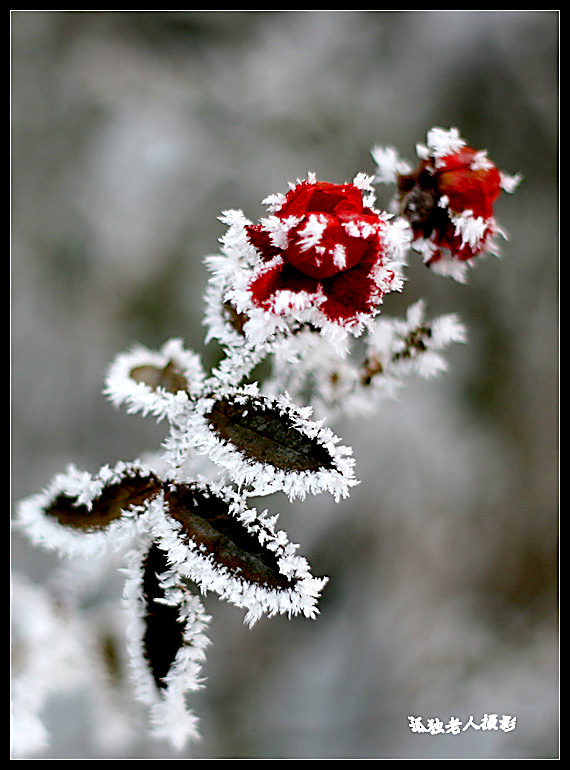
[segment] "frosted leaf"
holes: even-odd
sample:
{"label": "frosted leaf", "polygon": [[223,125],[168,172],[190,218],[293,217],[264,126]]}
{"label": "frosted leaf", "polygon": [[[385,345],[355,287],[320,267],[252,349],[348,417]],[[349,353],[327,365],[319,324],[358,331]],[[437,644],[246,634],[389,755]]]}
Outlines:
{"label": "frosted leaf", "polygon": [[350,449],[339,445],[339,439],[321,423],[311,419],[311,412],[295,406],[285,393],[273,398],[260,394],[256,386],[239,388],[225,388],[199,401],[194,409],[189,412],[186,423],[173,428],[165,444],[171,467],[177,469],[181,467],[188,453],[207,454],[214,463],[226,471],[233,482],[250,490],[250,494],[262,495],[281,490],[291,499],[304,497],[308,493],[330,492],[337,500],[348,495],[349,490],[356,482],[353,475],[353,462]]}
{"label": "frosted leaf", "polygon": [[166,553],[153,543],[144,541],[131,554],[124,594],[124,599],[129,615],[128,640],[136,697],[148,706],[151,731],[155,736],[167,739],[175,749],[181,750],[187,742],[199,740],[198,719],[186,704],[185,695],[203,686],[201,671],[209,640],[206,633],[210,618],[205,612],[201,600],[182,583],[178,574],[169,565]]}
{"label": "frosted leaf", "polygon": [[130,463],[119,462],[113,467],[105,466],[94,476],[71,465],[65,472],[56,475],[44,491],[24,499],[18,506],[16,524],[34,544],[40,545],[66,555],[99,555],[108,549],[119,549],[129,542],[136,530],[138,518],[147,511],[149,504],[161,489],[161,484],[155,475],[146,467],[138,462]]}
{"label": "frosted leaf", "polygon": [[245,620],[250,626],[263,615],[286,614],[290,615],[302,614],[311,619],[317,615],[316,602],[328,579],[312,577],[307,560],[296,554],[296,546],[290,543],[285,532],[275,530],[276,519],[248,508],[243,500],[230,490],[221,486],[179,483],[170,485],[164,496],[164,517],[155,519],[151,532],[155,543],[166,553],[173,570],[179,575],[194,582],[202,592],[212,591],[236,606],[247,610]]}
{"label": "frosted leaf", "polygon": [[317,412],[333,420],[343,415],[360,415],[373,413],[381,400],[397,396],[409,377],[431,378],[446,370],[445,349],[452,343],[464,342],[466,338],[465,328],[454,313],[427,320],[423,301],[418,301],[409,307],[404,318],[381,317],[371,326],[365,339],[365,359],[357,361],[354,352],[348,359],[329,348],[307,347],[306,355],[293,366],[295,374],[288,377],[287,361],[279,362],[274,387],[285,384],[308,394]]}
{"label": "frosted leaf", "polygon": [[[312,577],[307,561],[296,554],[296,545],[290,543],[285,532],[276,529],[277,517],[246,508],[245,501],[228,488],[203,483],[179,484],[149,473],[147,469],[135,463],[103,468],[95,477],[74,468],[58,476],[41,498],[25,506],[20,522],[38,541],[69,555],[94,555],[110,545],[129,545],[125,600],[129,610],[128,641],[137,699],[148,706],[152,734],[169,740],[176,750],[199,737],[197,717],[186,707],[185,694],[203,685],[200,673],[208,640],[204,633],[209,619],[205,614],[200,600],[187,586],[190,579],[202,592],[211,591],[246,611],[245,621],[250,625],[263,615],[286,614],[316,617],[318,599],[327,579]],[[22,706],[20,724],[27,726],[30,741],[38,743],[43,739],[42,724],[31,702]],[[80,582],[90,582],[91,571],[83,577]],[[70,596],[60,593],[67,607]],[[40,624],[41,614],[36,612],[36,622]]]}
{"label": "frosted leaf", "polygon": [[117,406],[125,406],[129,413],[141,413],[145,416],[151,414],[158,420],[165,418],[171,421],[175,419],[186,402],[200,392],[205,376],[198,354],[184,350],[182,342],[178,339],[171,339],[158,351],[152,351],[142,346],[137,346],[128,352],[118,355],[107,371],[105,381],[104,394]]}
{"label": "frosted leaf", "polygon": [[428,321],[425,316],[425,303],[421,300],[408,307],[405,319],[380,319],[369,339],[367,351],[367,363],[368,371],[363,383],[370,384],[374,381],[377,388],[383,377],[401,381],[410,374],[416,374],[425,378],[430,378],[446,370],[447,364],[441,353],[449,344],[466,342],[465,328],[455,314],[447,314]]}

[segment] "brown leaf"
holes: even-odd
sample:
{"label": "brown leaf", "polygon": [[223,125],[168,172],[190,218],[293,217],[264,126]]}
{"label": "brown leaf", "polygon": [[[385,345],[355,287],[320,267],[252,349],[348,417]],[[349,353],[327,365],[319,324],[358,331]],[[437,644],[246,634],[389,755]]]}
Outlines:
{"label": "brown leaf", "polygon": [[146,384],[154,390],[161,388],[170,393],[174,393],[188,390],[188,383],[183,373],[177,365],[171,360],[162,368],[148,364],[135,367],[131,370],[130,375],[133,380]]}
{"label": "brown leaf", "polygon": [[246,456],[258,462],[269,464],[277,468],[293,471],[315,471],[333,468],[333,461],[327,449],[315,439],[308,436],[293,424],[291,417],[260,398],[250,397],[245,403],[226,397],[216,401],[206,417],[210,425],[221,438],[229,442]]}
{"label": "brown leaf", "polygon": [[93,501],[91,507],[84,504],[77,505],[75,498],[65,494],[59,494],[45,510],[45,515],[54,517],[63,526],[86,531],[100,530],[105,528],[113,521],[120,518],[126,510],[142,504],[156,496],[162,489],[162,483],[151,474],[143,476],[137,475],[131,475],[105,487],[101,494]]}
{"label": "brown leaf", "polygon": [[143,582],[142,587],[145,610],[143,619],[145,626],[143,641],[144,655],[149,664],[157,688],[167,687],[164,679],[167,675],[176,657],[177,652],[183,645],[184,640],[183,631],[183,624],[178,620],[178,607],[162,603],[164,592],[157,577],[168,569],[167,555],[154,543],[150,548],[143,565]]}
{"label": "brown leaf", "polygon": [[292,582],[280,573],[277,560],[273,552],[263,547],[255,536],[247,530],[239,520],[231,514],[229,504],[209,490],[201,488],[196,485],[182,484],[166,492],[165,497],[169,513],[175,520],[182,524],[184,534],[212,555],[218,564],[226,568],[234,575],[242,578],[249,582],[280,588],[288,588]]}

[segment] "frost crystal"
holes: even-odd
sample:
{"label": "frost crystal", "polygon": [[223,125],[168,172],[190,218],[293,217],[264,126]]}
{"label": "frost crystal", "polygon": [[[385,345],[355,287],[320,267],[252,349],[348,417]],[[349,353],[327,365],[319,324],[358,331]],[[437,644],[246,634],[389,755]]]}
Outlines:
{"label": "frost crystal", "polygon": [[396,149],[391,147],[374,146],[371,152],[373,158],[376,164],[376,174],[374,179],[377,183],[390,184],[396,184],[398,175],[403,174],[410,173],[412,169],[407,162],[401,160]]}
{"label": "frost crystal", "polygon": [[432,157],[436,159],[436,165],[440,159],[460,151],[465,146],[466,142],[461,137],[457,128],[445,129],[438,127],[434,127],[427,133],[427,148],[422,145],[417,145],[417,151],[418,157],[425,158]]}
{"label": "frost crystal", "polygon": [[[188,705],[188,695],[204,685],[201,671],[209,641],[203,595],[211,593],[243,610],[246,624],[279,614],[317,618],[319,600],[329,578],[315,576],[284,530],[277,528],[278,514],[252,507],[249,500],[281,493],[290,501],[325,492],[340,503],[357,483],[352,452],[329,427],[335,418],[373,413],[384,399],[394,397],[409,377],[433,378],[447,369],[447,346],[466,341],[466,331],[455,313],[428,318],[424,300],[411,303],[402,319],[380,314],[385,295],[403,290],[409,248],[419,252],[433,271],[463,281],[479,255],[497,250],[495,238],[503,233],[494,220],[493,205],[500,191],[513,192],[521,178],[500,173],[483,150],[472,150],[454,128],[429,130],[426,144],[417,144],[419,164],[414,171],[392,147],[373,147],[376,174],[359,173],[343,185],[318,181],[314,173],[265,199],[266,215],[253,222],[239,210],[225,210],[219,218],[226,227],[218,252],[205,258],[210,275],[205,294],[206,342],[216,342],[222,351],[217,364],[207,372],[198,353],[186,349],[181,338],[170,339],[156,351],[139,344],[116,356],[105,374],[104,394],[115,407],[166,423],[167,434],[160,448],[143,460],[123,461],[91,473],[73,465],[55,476],[44,490],[20,502],[15,524],[34,544],[57,552],[67,566],[42,588],[18,584],[15,592],[17,639],[31,662],[16,674],[14,743],[22,752],[44,746],[48,738],[39,714],[48,694],[84,665],[86,679],[96,687],[109,682],[96,722],[108,745],[124,740],[137,729],[133,705],[138,702],[153,735],[168,740],[176,750],[199,738],[198,718]],[[121,620],[117,622],[106,604],[97,615],[85,613],[85,587],[101,587],[113,569],[125,576]],[[115,669],[121,640],[125,643],[133,687],[111,708],[114,676],[102,675],[105,648]],[[388,213],[377,208],[374,184],[395,184],[398,190]]]}

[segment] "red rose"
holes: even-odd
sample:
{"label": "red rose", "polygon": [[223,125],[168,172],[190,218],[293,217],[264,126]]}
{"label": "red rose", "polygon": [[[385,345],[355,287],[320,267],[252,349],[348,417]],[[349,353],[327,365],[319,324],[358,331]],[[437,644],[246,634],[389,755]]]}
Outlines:
{"label": "red rose", "polygon": [[513,192],[520,181],[520,175],[509,176],[500,171],[487,157],[486,151],[473,149],[463,140],[456,128],[446,129],[435,127],[427,133],[427,144],[417,144],[418,164],[412,172],[407,163],[401,161],[393,148],[374,147],[372,154],[377,162],[377,181],[383,183],[396,183],[398,188],[395,204],[399,214],[410,224],[414,250],[422,253],[426,264],[431,266],[437,264],[437,271],[463,280],[468,262],[485,253],[492,252],[498,253],[497,236],[506,234],[497,225],[494,215],[494,205],[501,191]]}
{"label": "red rose", "polygon": [[364,203],[362,190],[353,183],[337,184],[309,181],[302,181],[289,191],[271,218],[247,227],[248,236],[263,261],[248,285],[252,302],[257,307],[276,312],[293,295],[291,304],[298,308],[304,303],[318,308],[327,320],[342,323],[350,322],[362,314],[372,313],[395,276],[388,270],[380,270],[389,262],[384,235],[389,225],[384,217]]}
{"label": "red rose", "polygon": [[[501,191],[501,176],[497,168],[486,158],[485,154],[470,147],[465,146],[457,151],[439,157],[423,159],[413,173],[398,175],[399,204],[400,212],[410,223],[415,241],[428,241],[431,248],[426,264],[432,264],[441,259],[443,249],[452,257],[460,261],[469,261],[487,250],[497,230],[493,215],[493,206]],[[478,221],[478,237],[469,239],[457,225],[458,218],[461,214],[463,223],[466,215]]]}
{"label": "red rose", "polygon": [[460,213],[466,210],[471,210],[474,216],[480,216],[487,219],[493,216],[493,205],[501,191],[501,181],[500,174],[496,167],[475,150],[469,147],[464,147],[459,152],[446,156],[439,160],[435,174],[437,186],[440,195],[446,195],[449,200],[449,208],[455,212]]}

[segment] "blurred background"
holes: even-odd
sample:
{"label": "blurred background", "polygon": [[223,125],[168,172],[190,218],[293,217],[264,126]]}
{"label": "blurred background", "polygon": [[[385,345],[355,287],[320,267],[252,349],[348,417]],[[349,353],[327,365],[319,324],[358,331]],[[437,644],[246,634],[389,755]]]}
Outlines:
{"label": "blurred background", "polygon": [[[384,404],[375,421],[344,421],[333,428],[354,450],[360,484],[346,501],[336,504],[325,494],[294,505],[276,497],[283,527],[318,574],[330,576],[318,620],[265,619],[249,630],[240,611],[208,596],[212,642],[204,669],[208,687],[191,697],[201,721],[202,741],[182,754],[188,758],[501,758],[554,758],[558,756],[557,522],[558,518],[558,12],[271,11],[12,11],[12,337],[12,493],[14,502],[40,489],[71,461],[88,470],[158,448],[166,427],[117,411],[100,395],[105,369],[116,354],[139,342],[154,348],[176,335],[212,364],[218,351],[204,347],[203,294],[208,276],[202,257],[216,251],[224,228],[216,217],[226,208],[240,208],[253,220],[265,214],[262,199],[313,170],[320,179],[340,183],[374,170],[370,154],[373,144],[393,144],[411,162],[429,127],[455,125],[472,146],[486,148],[500,169],[525,176],[517,194],[500,198],[496,215],[509,234],[501,259],[481,261],[465,286],[436,276],[412,259],[404,294],[387,300],[383,312],[395,315],[423,296],[430,316],[456,311],[469,329],[469,343],[448,350],[449,372],[436,382],[410,382],[397,401]],[[44,758],[172,758],[169,746],[139,733],[126,746],[112,747],[92,734],[89,687],[51,697],[43,713],[53,741]],[[516,729],[437,736],[411,733],[407,717],[480,719],[486,712],[516,716]],[[41,586],[55,561],[12,536],[12,571]],[[388,205],[392,190],[378,188],[378,205]]]}

